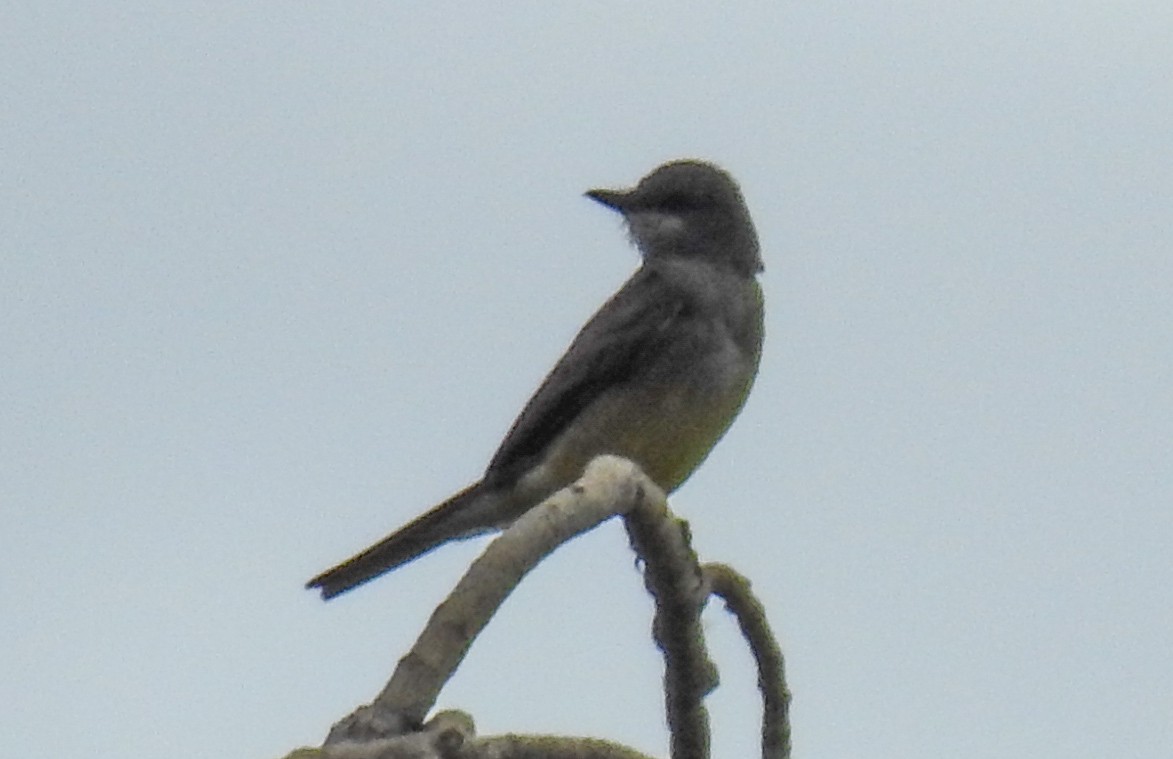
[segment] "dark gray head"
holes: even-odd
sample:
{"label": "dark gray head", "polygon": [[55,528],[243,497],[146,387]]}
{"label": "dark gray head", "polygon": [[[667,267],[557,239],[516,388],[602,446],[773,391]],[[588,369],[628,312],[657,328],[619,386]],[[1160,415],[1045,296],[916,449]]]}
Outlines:
{"label": "dark gray head", "polygon": [[716,265],[729,266],[749,276],[763,269],[756,232],[738,186],[728,173],[712,164],[694,160],[680,160],[665,164],[655,169],[630,190],[589,190],[587,196],[624,214],[633,240],[646,259],[677,256],[702,258]]}

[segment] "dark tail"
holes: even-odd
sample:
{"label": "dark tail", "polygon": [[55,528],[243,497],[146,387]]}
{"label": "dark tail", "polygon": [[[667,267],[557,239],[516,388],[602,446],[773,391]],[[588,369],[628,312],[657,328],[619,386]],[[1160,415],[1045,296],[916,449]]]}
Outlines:
{"label": "dark tail", "polygon": [[423,554],[448,541],[474,535],[492,527],[492,521],[477,520],[478,513],[482,510],[472,505],[480,496],[485,495],[483,487],[478,483],[463,490],[362,552],[311,579],[306,585],[307,589],[320,589],[323,599],[330,599],[413,560]]}

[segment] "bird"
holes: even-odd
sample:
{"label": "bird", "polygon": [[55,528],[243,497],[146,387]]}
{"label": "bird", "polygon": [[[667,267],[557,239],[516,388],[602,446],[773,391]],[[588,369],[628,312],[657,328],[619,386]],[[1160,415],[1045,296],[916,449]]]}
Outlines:
{"label": "bird", "polygon": [[667,494],[679,487],[700,465],[743,407],[757,374],[763,342],[764,300],[758,276],[764,269],[755,228],[740,188],[730,174],[711,162],[681,158],[658,166],[629,189],[591,189],[585,196],[622,215],[631,241],[642,257],[640,267],[584,325],[513,423],[480,479],[355,556],[314,577],[306,585],[328,600],[409,562],[447,542],[502,529],[555,492],[575,481],[594,456],[611,453],[633,461]]}

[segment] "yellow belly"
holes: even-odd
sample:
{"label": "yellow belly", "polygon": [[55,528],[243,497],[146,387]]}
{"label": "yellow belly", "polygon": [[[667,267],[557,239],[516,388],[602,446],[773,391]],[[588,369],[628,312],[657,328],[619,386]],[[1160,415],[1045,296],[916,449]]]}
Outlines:
{"label": "yellow belly", "polygon": [[704,392],[688,386],[630,387],[614,389],[583,412],[551,446],[543,464],[524,477],[525,489],[538,494],[553,491],[577,479],[589,461],[600,454],[614,454],[630,459],[666,492],[671,492],[684,482],[704,459],[732,422],[748,393],[748,380],[721,387],[719,391]]}

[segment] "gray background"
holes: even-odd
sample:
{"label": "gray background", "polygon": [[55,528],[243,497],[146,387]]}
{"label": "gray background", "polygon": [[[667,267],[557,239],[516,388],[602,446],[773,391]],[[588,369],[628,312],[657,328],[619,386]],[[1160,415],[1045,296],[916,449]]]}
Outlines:
{"label": "gray background", "polygon": [[[1173,750],[1173,434],[1173,255],[1173,7],[1167,2],[934,2],[717,5],[376,3],[6,4],[0,24],[0,299],[0,604],[0,739],[6,756],[272,756],[320,739],[330,722],[372,696],[478,545],[452,546],[329,606],[299,587],[303,581],[476,477],[516,413],[580,325],[637,264],[617,218],[579,195],[587,187],[628,185],[666,158],[716,159],[740,178],[763,239],[769,332],[760,378],[741,420],[675,500],[705,558],[732,562],[753,578],[784,641],[793,691],[799,757],[1168,757]],[[663,753],[659,660],[647,638],[650,611],[617,523],[560,551],[510,600],[441,700],[474,713],[482,732],[537,731],[601,735]],[[717,756],[752,756],[757,726],[752,671],[728,619],[715,607],[705,621],[725,680],[712,700]]]}

